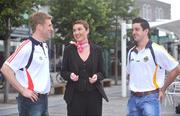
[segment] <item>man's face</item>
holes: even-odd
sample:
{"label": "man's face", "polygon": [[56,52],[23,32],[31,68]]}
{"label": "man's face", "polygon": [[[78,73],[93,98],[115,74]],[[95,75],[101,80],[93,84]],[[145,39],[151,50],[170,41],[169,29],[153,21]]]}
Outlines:
{"label": "man's face", "polygon": [[89,31],[90,30],[86,30],[86,28],[82,25],[84,24],[76,24],[74,25],[73,26],[73,33],[74,39],[78,42],[82,41],[86,39],[87,39],[87,38]]}
{"label": "man's face", "polygon": [[143,30],[143,29],[140,24],[141,23],[134,23],[132,26],[132,33],[134,41],[139,42],[145,38],[148,37],[148,29]]}
{"label": "man's face", "polygon": [[51,20],[52,19],[46,19],[44,24],[42,25],[41,26],[41,33],[44,39],[46,40],[50,38],[51,38],[53,31],[53,26]]}

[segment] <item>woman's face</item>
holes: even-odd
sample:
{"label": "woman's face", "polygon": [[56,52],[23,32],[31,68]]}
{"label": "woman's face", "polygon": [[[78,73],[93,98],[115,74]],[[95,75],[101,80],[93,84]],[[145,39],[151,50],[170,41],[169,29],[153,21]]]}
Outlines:
{"label": "woman's face", "polygon": [[76,24],[74,25],[73,26],[73,33],[74,39],[78,42],[84,41],[84,40],[88,39],[89,29],[86,29],[83,24]]}

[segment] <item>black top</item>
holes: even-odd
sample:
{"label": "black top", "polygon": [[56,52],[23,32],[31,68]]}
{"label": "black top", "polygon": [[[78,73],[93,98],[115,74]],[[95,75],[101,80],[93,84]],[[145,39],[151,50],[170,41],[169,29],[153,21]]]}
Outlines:
{"label": "black top", "polygon": [[[82,60],[77,51],[77,47],[75,45],[71,45],[71,44],[65,47],[63,59],[62,63],[61,76],[67,81],[66,88],[64,96],[64,98],[67,103],[70,103],[72,99],[73,95],[76,90],[81,91],[85,91],[98,90],[102,96],[103,97],[108,101],[108,99],[104,91],[100,81],[104,79],[104,70],[103,61],[102,50],[99,46],[94,44],[90,42],[90,54],[87,60],[85,61]],[[76,82],[75,82],[70,79],[70,75],[72,72],[79,76],[79,80]],[[90,84],[89,81],[89,77],[91,77],[95,74],[97,74],[97,80],[94,84]]]}
{"label": "black top", "polygon": [[90,77],[94,76],[92,74],[92,68],[93,70],[92,63],[92,49],[90,46],[90,53],[86,61],[83,61],[81,57],[79,55],[77,51],[74,53],[76,54],[74,58],[75,61],[77,61],[77,64],[79,69],[78,76],[79,74],[79,79],[76,83],[75,81],[75,90],[78,91],[91,91],[96,89],[94,85],[89,83],[89,77]]}

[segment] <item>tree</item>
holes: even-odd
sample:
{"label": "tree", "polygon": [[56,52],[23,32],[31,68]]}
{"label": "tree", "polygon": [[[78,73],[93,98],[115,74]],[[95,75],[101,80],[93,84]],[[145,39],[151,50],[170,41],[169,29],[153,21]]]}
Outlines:
{"label": "tree", "polygon": [[82,19],[87,20],[90,26],[90,35],[89,35],[92,40],[99,43],[103,43],[106,39],[105,33],[107,28],[106,29],[108,22],[108,16],[111,10],[110,9],[108,5],[108,3],[103,0],[50,0],[50,13],[53,17],[54,22],[54,26],[56,30],[56,33],[59,33],[61,37],[61,39],[64,38],[64,42],[68,42],[71,38],[72,40],[72,34],[71,32],[72,28],[72,24],[75,20],[80,19]]}
{"label": "tree", "polygon": [[[27,24],[27,19],[24,18],[25,15],[27,15],[31,14],[34,9],[38,8],[38,5],[46,1],[40,0],[1,0],[0,3],[0,25],[1,23],[0,30],[0,39],[3,40],[7,39],[10,35],[11,31],[12,32],[11,28],[12,26],[15,27],[19,26],[23,24]],[[8,25],[9,22],[12,25]],[[8,27],[9,26],[11,27]]]}
{"label": "tree", "polygon": [[[119,28],[118,30],[119,25],[119,23],[118,25],[120,19],[129,19],[136,15],[137,10],[134,9],[134,1],[132,0],[50,0],[50,13],[54,18],[54,25],[56,32],[55,36],[57,44],[57,40],[63,42],[61,43],[69,42],[72,38],[71,34],[72,26],[72,22],[77,19],[82,19],[87,20],[90,25],[90,39],[91,39],[105,48],[115,48],[116,53],[115,56],[117,58],[118,54],[118,36],[120,37],[118,34]],[[117,63],[118,58],[117,60],[116,58],[116,65]],[[116,36],[111,36],[114,35]]]}
{"label": "tree", "polygon": [[[6,59],[8,57],[10,53],[9,49],[10,45],[10,35],[12,31],[12,27],[17,27],[23,24],[27,24],[27,19],[24,18],[25,14],[26,15],[28,16],[33,10],[37,9],[39,4],[41,4],[45,2],[45,0],[0,0],[0,34],[0,39],[5,41],[4,42],[5,53],[4,55]],[[4,99],[4,103],[5,101],[7,104],[8,99],[9,85],[6,81],[5,88]]]}
{"label": "tree", "polygon": [[115,38],[114,50],[115,48],[115,84],[117,84],[118,76],[118,59],[119,45],[120,41],[119,37],[121,37],[121,36],[117,34],[120,33],[120,21],[123,20],[128,20],[137,15],[137,9],[135,9],[134,4],[134,0],[107,0],[110,4],[111,9],[113,10],[111,10],[110,19],[109,17],[111,28],[109,28],[115,32],[114,40]]}

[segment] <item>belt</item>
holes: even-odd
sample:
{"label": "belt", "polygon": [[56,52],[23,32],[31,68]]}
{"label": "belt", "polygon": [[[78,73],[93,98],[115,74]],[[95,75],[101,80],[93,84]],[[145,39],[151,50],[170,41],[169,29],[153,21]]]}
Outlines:
{"label": "belt", "polygon": [[[43,98],[48,96],[48,93],[43,94],[39,93],[37,93],[38,98]],[[21,94],[19,92],[19,96],[24,98],[28,99],[30,98],[25,97]]]}
{"label": "belt", "polygon": [[141,97],[142,96],[146,96],[153,93],[158,93],[159,91],[159,89],[157,89],[155,90],[143,92],[135,92],[131,91],[131,93],[132,95]]}
{"label": "belt", "polygon": [[47,93],[45,94],[37,93],[38,95],[38,97],[43,97],[49,95]]}

